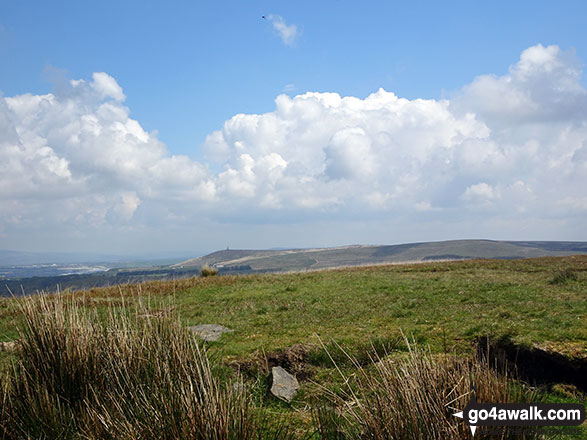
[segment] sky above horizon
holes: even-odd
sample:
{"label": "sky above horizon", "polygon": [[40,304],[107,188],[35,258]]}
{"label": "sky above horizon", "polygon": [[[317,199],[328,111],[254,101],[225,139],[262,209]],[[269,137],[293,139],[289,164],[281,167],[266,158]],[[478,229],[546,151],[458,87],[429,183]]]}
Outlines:
{"label": "sky above horizon", "polygon": [[469,238],[516,240],[587,240],[587,84],[583,69],[587,56],[586,3],[582,1],[410,2],[284,1],[220,2],[154,1],[49,2],[0,0],[0,249],[35,251],[74,251],[131,254],[177,252],[199,254],[221,248],[320,247],[353,244],[387,244]]}

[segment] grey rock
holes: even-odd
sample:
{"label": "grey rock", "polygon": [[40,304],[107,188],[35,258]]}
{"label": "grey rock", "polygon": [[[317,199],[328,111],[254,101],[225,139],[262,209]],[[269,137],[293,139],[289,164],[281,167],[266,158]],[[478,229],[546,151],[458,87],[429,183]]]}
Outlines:
{"label": "grey rock", "polygon": [[273,395],[288,402],[292,401],[299,388],[299,384],[296,378],[281,367],[277,366],[272,368],[272,386],[270,390]]}
{"label": "grey rock", "polygon": [[216,341],[220,338],[223,333],[233,332],[234,331],[221,325],[213,324],[202,324],[188,327],[195,335],[204,340],[211,342]]}

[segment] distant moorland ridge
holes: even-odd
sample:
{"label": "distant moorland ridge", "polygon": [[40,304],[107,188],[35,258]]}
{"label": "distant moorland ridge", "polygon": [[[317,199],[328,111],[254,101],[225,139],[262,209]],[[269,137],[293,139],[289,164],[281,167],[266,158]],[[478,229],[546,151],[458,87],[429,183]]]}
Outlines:
{"label": "distant moorland ridge", "polygon": [[3,276],[0,272],[0,296],[15,294],[31,294],[41,291],[51,292],[66,289],[76,290],[104,286],[159,280],[168,280],[192,277],[200,274],[200,269],[205,266],[214,266],[220,275],[317,270],[339,267],[418,262],[428,262],[444,260],[491,259],[513,259],[587,254],[587,242],[518,241],[466,240],[455,240],[453,241],[414,243],[395,245],[354,245],[328,248],[264,250],[222,250],[171,265],[162,261],[155,266],[145,266],[139,267],[139,263],[110,264],[108,269],[94,273],[72,274],[57,276],[31,276],[25,277]]}
{"label": "distant moorland ridge", "polygon": [[587,242],[537,241],[454,240],[450,241],[414,243],[395,245],[356,245],[328,248],[271,250],[221,250],[201,257],[190,259],[172,266],[178,268],[201,267],[205,265],[214,266],[224,271],[287,271],[320,269],[332,267],[439,260],[451,260],[485,258],[494,259],[510,259],[587,254]]}

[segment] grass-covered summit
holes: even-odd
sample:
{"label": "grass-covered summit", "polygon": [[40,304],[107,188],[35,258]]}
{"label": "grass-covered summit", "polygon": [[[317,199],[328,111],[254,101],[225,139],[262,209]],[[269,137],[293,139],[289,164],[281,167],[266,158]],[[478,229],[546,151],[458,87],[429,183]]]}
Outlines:
{"label": "grass-covered summit", "polygon": [[[180,432],[198,438],[188,419],[200,410],[201,398],[172,391],[203,376],[215,394],[214,407],[231,420],[238,413],[246,427],[227,424],[213,414],[201,415],[235,433],[244,428],[277,438],[338,438],[337,429],[357,438],[386,438],[373,435],[386,429],[372,411],[382,411],[392,420],[408,420],[409,410],[397,403],[409,399],[422,400],[414,392],[440,382],[425,393],[436,393],[426,405],[431,412],[394,434],[411,438],[422,438],[424,426],[439,425],[438,431],[426,433],[427,438],[439,438],[450,433],[466,439],[466,431],[455,425],[446,408],[437,409],[441,402],[450,402],[451,383],[461,376],[480,380],[506,400],[582,401],[582,391],[573,385],[539,384],[538,389],[515,383],[473,361],[479,337],[490,336],[583,362],[587,357],[587,256],[518,260],[482,260],[345,268],[307,272],[211,277],[100,288],[39,298],[5,299],[0,302],[0,336],[5,341],[20,339],[15,350],[1,352],[5,398],[0,413],[7,428],[38,423],[28,435],[38,435],[45,423],[57,430],[62,422],[75,423],[63,438],[77,438],[85,432],[89,438],[106,438],[109,429],[125,438],[152,438],[166,422],[183,427],[169,434],[169,438]],[[281,365],[298,376],[302,388],[290,405],[268,395],[270,366]],[[210,368],[182,329],[193,325],[216,323],[234,330],[204,347],[212,363]],[[88,358],[93,364],[77,370],[74,362]],[[76,391],[75,400],[66,392],[53,392],[62,387]],[[165,406],[171,395],[181,400],[176,406]],[[135,370],[145,388],[134,388]],[[410,355],[403,334],[418,351]],[[145,422],[162,417],[158,426]],[[282,416],[292,425],[286,428],[281,425]],[[380,393],[388,398],[369,400]],[[44,392],[45,400],[34,399]],[[498,396],[486,393],[486,400]],[[267,423],[267,416],[278,424]],[[15,438],[11,429],[7,438]]]}
{"label": "grass-covered summit", "polygon": [[309,270],[347,266],[426,261],[473,259],[477,258],[494,259],[510,259],[587,254],[587,242],[537,241],[457,240],[411,243],[392,245],[353,245],[328,248],[261,250],[229,249],[217,251],[204,256],[187,260],[172,266],[178,268],[201,267],[205,265],[214,265],[226,272],[261,271],[282,271]]}

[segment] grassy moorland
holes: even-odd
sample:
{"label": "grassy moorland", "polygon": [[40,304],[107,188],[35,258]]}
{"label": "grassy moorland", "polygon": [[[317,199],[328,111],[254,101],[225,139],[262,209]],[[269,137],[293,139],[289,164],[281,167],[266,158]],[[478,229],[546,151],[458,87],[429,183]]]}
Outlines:
{"label": "grassy moorland", "polygon": [[[17,427],[19,421],[10,414],[22,414],[23,408],[64,405],[72,400],[71,395],[32,404],[26,402],[50,375],[82,358],[44,359],[41,353],[90,353],[90,359],[98,359],[92,372],[81,368],[90,383],[82,386],[88,393],[78,397],[83,404],[64,410],[69,419],[56,410],[51,416],[53,429],[64,420],[75,426],[63,438],[107,438],[108,429],[116,430],[120,438],[157,438],[145,430],[141,436],[133,420],[165,419],[166,411],[184,421],[192,417],[200,402],[180,394],[184,415],[161,403],[194,375],[203,374],[217,398],[213,403],[224,415],[236,410],[246,426],[272,433],[274,438],[285,437],[285,431],[265,426],[266,419],[250,416],[252,406],[270,418],[287,417],[292,437],[343,438],[337,427],[345,426],[346,438],[441,438],[449,432],[457,438],[468,438],[465,430],[416,433],[422,427],[446,419],[444,412],[410,424],[412,435],[402,431],[387,437],[369,410],[381,403],[348,405],[349,401],[368,402],[390,383],[385,396],[398,392],[397,398],[378,410],[389,420],[406,420],[406,413],[394,412],[398,402],[422,402],[421,396],[403,395],[402,384],[414,382],[405,392],[443,382],[443,387],[428,405],[432,409],[450,400],[451,381],[463,376],[480,378],[505,401],[531,399],[581,401],[582,392],[572,387],[529,388],[502,380],[495,374],[470,360],[479,336],[507,337],[519,345],[536,346],[576,359],[587,359],[587,255],[523,260],[483,260],[349,268],[282,274],[210,277],[96,289],[26,300],[8,299],[0,301],[0,337],[4,342],[23,337],[22,350],[1,352],[5,396],[0,414],[6,416],[2,423]],[[205,323],[221,324],[235,331],[206,346],[218,381],[239,380],[235,372],[240,372],[252,400],[222,389],[201,366],[199,354],[180,330],[186,326]],[[288,405],[268,395],[268,367],[281,364],[299,376],[302,386],[295,400]],[[162,393],[122,387],[118,396],[112,384],[133,383],[127,372],[136,369],[143,383],[159,385],[164,374],[152,372],[161,360],[161,371],[171,371],[183,362],[191,366],[165,382]],[[128,358],[150,359],[148,365],[118,363],[113,348],[131,346],[120,354]],[[161,330],[153,341],[144,336],[157,324],[172,317],[174,331]],[[164,396],[136,408],[117,405],[120,400],[145,399],[147,395]],[[402,332],[417,346],[429,348],[429,354],[410,355]],[[166,364],[164,358],[176,359],[167,347],[178,347],[187,361]],[[108,335],[121,334],[122,329],[133,337],[108,342]],[[110,390],[104,398],[94,379]],[[177,434],[201,439],[187,428]],[[381,364],[381,357],[392,363],[381,372]],[[73,368],[69,373],[78,381],[81,373]],[[34,424],[38,413],[33,413],[25,424]],[[104,378],[105,364],[115,376]],[[314,403],[321,399],[329,401],[327,408]],[[139,348],[132,348],[131,340],[141,340]],[[147,357],[147,353],[161,353],[161,357]],[[24,438],[10,433],[6,438]],[[455,409],[464,402],[453,402]],[[102,347],[110,347],[108,356]],[[18,382],[24,376],[29,382]]]}
{"label": "grassy moorland", "polygon": [[514,242],[487,240],[452,240],[450,241],[410,243],[395,245],[354,245],[330,248],[267,250],[223,250],[179,263],[173,266],[179,268],[201,267],[205,264],[212,265],[221,265],[223,271],[241,266],[247,266],[252,270],[269,271],[310,270],[345,266],[349,266],[417,261],[446,260],[481,258],[487,259],[496,258],[506,259],[519,258],[532,258],[552,256],[567,256],[587,253],[587,242]]}

